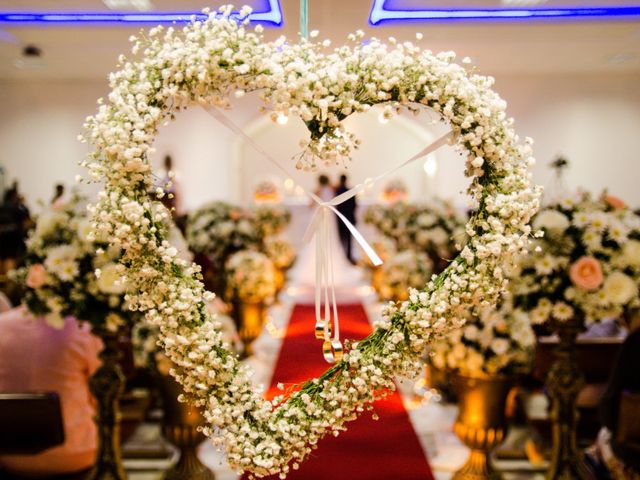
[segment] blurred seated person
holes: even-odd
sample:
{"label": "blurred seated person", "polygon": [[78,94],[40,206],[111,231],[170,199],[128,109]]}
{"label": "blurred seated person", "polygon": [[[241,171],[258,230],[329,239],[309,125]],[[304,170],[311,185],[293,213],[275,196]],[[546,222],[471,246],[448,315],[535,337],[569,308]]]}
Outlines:
{"label": "blurred seated person", "polygon": [[93,418],[95,414],[94,401],[89,391],[88,380],[99,365],[98,354],[102,347],[101,341],[90,333],[88,325],[80,323],[72,317],[65,318],[63,329],[52,328],[43,318],[35,318],[23,307],[18,307],[0,315],[0,392],[8,393],[45,392],[56,392],[60,395],[65,437],[64,443],[36,455],[10,455],[0,456],[0,478],[4,478],[2,471],[11,474],[38,477],[75,473],[90,468],[94,463],[97,446],[97,433]]}
{"label": "blurred seated person", "polygon": [[[620,407],[624,392],[640,394],[640,323],[640,316],[635,316],[629,323],[629,333],[622,345],[605,392],[602,397],[600,408],[600,415],[603,427],[599,434],[595,445],[587,451],[587,460],[597,478],[610,479],[640,480],[640,443],[633,445],[629,439],[621,438],[619,426],[623,424],[632,429],[640,430],[635,411],[640,413],[640,404],[633,405],[635,412],[622,412]],[[640,431],[635,431],[630,434],[635,438],[640,438]],[[627,414],[630,418],[623,417]]]}
{"label": "blurred seated person", "polygon": [[25,241],[30,221],[30,213],[23,201],[19,193],[16,185],[5,192],[3,202],[0,206],[0,273],[5,273],[17,266],[18,261],[22,256],[26,250]]}
{"label": "blurred seated person", "polygon": [[2,292],[0,292],[0,314],[10,310],[12,307],[11,302],[7,296]]}

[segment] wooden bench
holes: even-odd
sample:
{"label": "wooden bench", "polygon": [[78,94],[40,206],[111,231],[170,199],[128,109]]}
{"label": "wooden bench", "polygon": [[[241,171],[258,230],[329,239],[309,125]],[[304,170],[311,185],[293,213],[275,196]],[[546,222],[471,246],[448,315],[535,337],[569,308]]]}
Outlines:
{"label": "wooden bench", "polygon": [[43,393],[0,393],[0,455],[29,455],[36,454],[63,443],[65,438],[60,400],[58,394],[53,392]]}

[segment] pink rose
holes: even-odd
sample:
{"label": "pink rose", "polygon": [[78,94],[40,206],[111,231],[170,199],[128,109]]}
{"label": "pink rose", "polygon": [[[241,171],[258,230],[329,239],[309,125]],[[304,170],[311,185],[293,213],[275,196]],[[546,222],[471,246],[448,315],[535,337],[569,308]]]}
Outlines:
{"label": "pink rose", "polygon": [[614,209],[622,209],[626,208],[626,203],[621,199],[617,197],[610,195],[606,195],[605,194],[604,199],[607,204]]}
{"label": "pink rose", "polygon": [[46,270],[42,264],[34,264],[29,268],[26,279],[26,284],[28,287],[36,289],[39,288],[45,284],[47,279],[47,274]]}
{"label": "pink rose", "polygon": [[585,290],[595,290],[603,283],[603,273],[599,262],[595,258],[588,256],[583,256],[570,266],[569,275],[572,282],[578,287]]}

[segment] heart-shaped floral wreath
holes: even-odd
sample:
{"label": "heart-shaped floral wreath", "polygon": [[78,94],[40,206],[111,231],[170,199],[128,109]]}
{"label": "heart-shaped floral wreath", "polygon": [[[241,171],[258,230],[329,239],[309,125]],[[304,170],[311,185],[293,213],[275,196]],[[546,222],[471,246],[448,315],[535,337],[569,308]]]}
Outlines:
{"label": "heart-shaped floral wreath", "polygon": [[[425,345],[433,335],[457,326],[476,306],[494,302],[505,282],[501,265],[510,257],[525,250],[530,233],[529,220],[538,207],[539,190],[531,186],[528,168],[532,162],[530,140],[520,144],[505,113],[506,104],[491,89],[492,79],[472,73],[454,62],[454,53],[433,54],[409,43],[360,42],[361,33],[350,36],[351,44],[326,52],[327,42],[263,42],[259,26],[251,33],[225,9],[203,21],[193,21],[181,30],[158,27],[142,38],[133,39],[138,61],[121,60],[121,69],[110,76],[111,93],[96,115],[87,119],[85,138],[96,146],[87,165],[93,177],[107,182],[94,209],[96,229],[125,250],[122,270],[129,287],[128,299],[133,309],[144,312],[147,321],[161,328],[161,342],[176,367],[174,373],[190,401],[202,407],[208,424],[205,433],[224,446],[230,466],[261,476],[278,473],[283,476],[302,461],[328,431],[336,434],[376,399],[394,387],[393,377],[418,372]],[[176,257],[176,249],[167,242],[161,219],[169,213],[148,195],[154,184],[148,158],[158,126],[191,104],[228,108],[230,96],[258,90],[266,111],[301,116],[311,133],[297,166],[312,169],[320,162],[330,164],[348,157],[358,141],[340,125],[343,118],[381,103],[396,111],[402,107],[417,111],[420,105],[432,108],[451,126],[457,150],[467,157],[466,174],[474,178],[468,190],[475,202],[475,212],[467,226],[470,242],[448,268],[421,291],[411,290],[409,301],[385,309],[383,317],[369,337],[351,345],[343,360],[293,393],[268,401],[250,385],[250,373],[224,345],[217,324],[204,307],[209,296],[200,280],[199,268]]]}

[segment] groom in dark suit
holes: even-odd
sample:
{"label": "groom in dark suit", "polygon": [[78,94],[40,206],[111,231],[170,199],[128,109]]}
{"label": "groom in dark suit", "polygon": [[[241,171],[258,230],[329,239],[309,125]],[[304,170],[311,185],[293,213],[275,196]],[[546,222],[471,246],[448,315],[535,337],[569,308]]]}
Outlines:
{"label": "groom in dark suit", "polygon": [[[352,236],[345,224],[340,218],[337,218],[339,236],[346,256],[351,263],[356,264],[352,254]],[[349,220],[352,224],[356,225],[356,216],[355,214],[357,205],[355,196],[336,206],[336,209]],[[340,176],[339,183],[335,190],[336,196],[337,196],[349,190],[347,183],[347,176],[343,174]]]}

